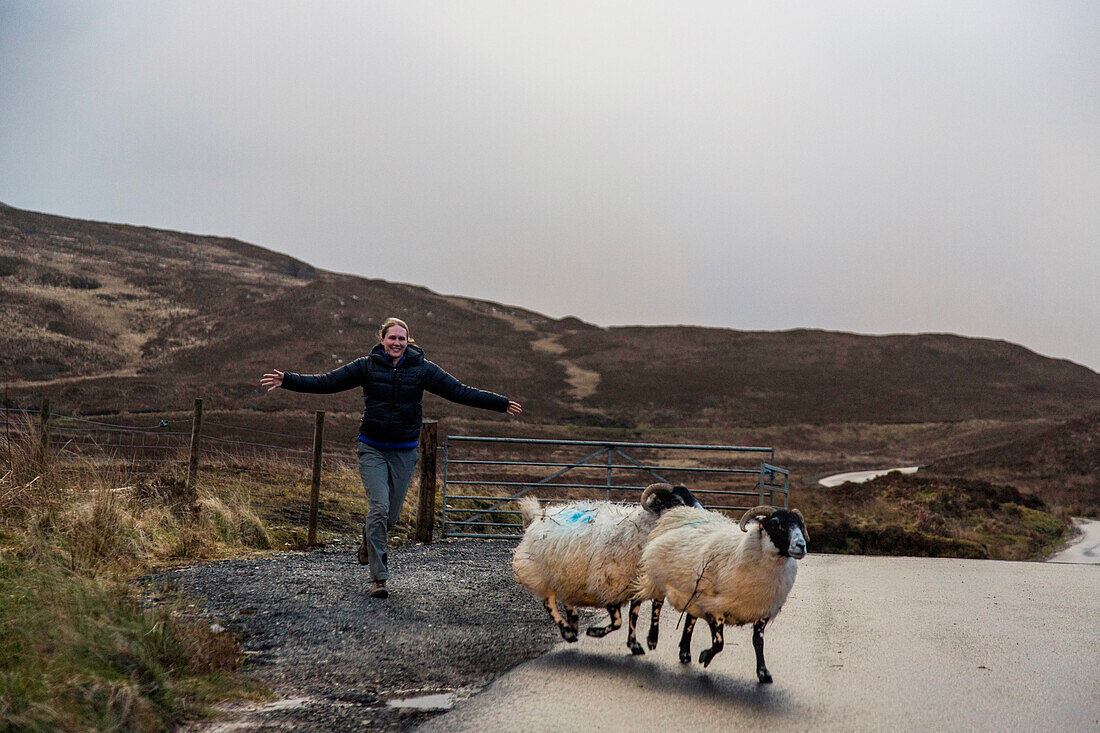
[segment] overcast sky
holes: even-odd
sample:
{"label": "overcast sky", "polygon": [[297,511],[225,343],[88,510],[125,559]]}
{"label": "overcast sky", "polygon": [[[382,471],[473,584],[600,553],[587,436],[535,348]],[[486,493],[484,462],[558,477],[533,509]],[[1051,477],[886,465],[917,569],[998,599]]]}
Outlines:
{"label": "overcast sky", "polygon": [[774,2],[393,2],[0,2],[0,201],[16,207],[69,216],[237,237],[332,270],[411,283],[605,325],[682,323],[761,331],[811,327],[867,333],[947,332],[1004,339],[1100,370],[1100,4],[1094,2]]}

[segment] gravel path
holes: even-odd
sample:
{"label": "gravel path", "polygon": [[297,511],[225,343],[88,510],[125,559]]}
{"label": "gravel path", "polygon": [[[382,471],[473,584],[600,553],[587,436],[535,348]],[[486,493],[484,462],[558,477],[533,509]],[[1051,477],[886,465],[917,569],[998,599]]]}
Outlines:
{"label": "gravel path", "polygon": [[247,656],[246,670],[270,686],[279,698],[275,703],[227,708],[225,720],[195,730],[301,730],[306,731],[407,730],[439,712],[408,711],[386,706],[386,700],[420,694],[452,691],[455,701],[469,697],[503,672],[550,649],[558,634],[538,603],[512,579],[510,564],[514,541],[450,540],[390,549],[390,598],[383,600],[368,598],[369,572],[355,560],[355,546],[343,545],[309,553],[282,553],[268,557],[225,561],[168,570],[148,579],[154,585],[166,583],[186,594],[214,621],[238,634]]}

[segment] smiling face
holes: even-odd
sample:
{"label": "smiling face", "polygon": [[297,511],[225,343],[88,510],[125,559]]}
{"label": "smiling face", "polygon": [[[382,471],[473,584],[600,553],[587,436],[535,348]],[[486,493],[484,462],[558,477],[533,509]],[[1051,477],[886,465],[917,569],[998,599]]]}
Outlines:
{"label": "smiling face", "polygon": [[395,324],[391,324],[386,329],[381,338],[381,343],[386,354],[390,358],[396,363],[404,355],[408,342],[408,337],[406,329],[399,325]]}

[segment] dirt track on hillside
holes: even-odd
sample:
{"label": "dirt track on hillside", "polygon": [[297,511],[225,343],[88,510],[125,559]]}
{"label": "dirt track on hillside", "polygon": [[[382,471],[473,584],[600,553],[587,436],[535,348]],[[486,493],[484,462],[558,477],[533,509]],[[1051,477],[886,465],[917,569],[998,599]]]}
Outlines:
{"label": "dirt track on hillside", "polygon": [[153,586],[166,583],[191,596],[200,612],[239,635],[247,657],[245,669],[276,692],[275,704],[227,707],[225,719],[193,730],[305,730],[310,731],[407,730],[434,714],[405,712],[385,705],[388,699],[441,691],[453,692],[457,701],[469,696],[508,669],[549,649],[558,635],[539,605],[511,576],[510,562],[514,541],[447,541],[391,549],[390,597],[384,601],[367,597],[368,570],[356,562],[354,546],[345,545],[310,553],[283,553],[269,557],[217,562],[165,571],[149,579]]}

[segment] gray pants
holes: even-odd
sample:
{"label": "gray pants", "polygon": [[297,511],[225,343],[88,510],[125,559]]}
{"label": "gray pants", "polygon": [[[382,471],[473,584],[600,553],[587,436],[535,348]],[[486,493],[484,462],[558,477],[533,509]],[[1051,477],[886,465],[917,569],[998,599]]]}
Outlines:
{"label": "gray pants", "polygon": [[374,580],[388,580],[387,559],[387,529],[397,525],[418,456],[418,448],[381,450],[360,442],[358,446],[358,461],[361,478],[370,503],[363,534],[367,550],[370,572]]}

